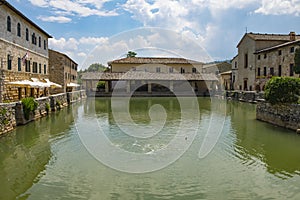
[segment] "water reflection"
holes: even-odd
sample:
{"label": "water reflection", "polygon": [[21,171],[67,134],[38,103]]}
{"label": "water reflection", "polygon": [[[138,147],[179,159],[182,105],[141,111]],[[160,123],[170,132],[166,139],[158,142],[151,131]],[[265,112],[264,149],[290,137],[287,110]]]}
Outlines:
{"label": "water reflection", "polygon": [[244,164],[249,165],[258,164],[254,159],[258,159],[265,165],[268,172],[282,178],[286,178],[291,177],[300,172],[300,154],[298,153],[300,144],[300,137],[292,131],[287,130],[262,122],[258,122],[255,118],[255,105],[233,102],[228,102],[228,111],[231,117],[231,121],[233,132],[236,136],[235,149],[235,154]]}
{"label": "water reflection", "polygon": [[67,113],[71,112],[65,108],[62,112],[50,114],[50,116],[24,126],[17,127],[14,131],[1,137],[0,138],[0,181],[1,185],[0,190],[0,199],[14,199],[27,190],[43,176],[46,166],[52,157],[50,140],[55,138],[61,134],[66,133],[73,121],[73,116]]}
{"label": "water reflection", "polygon": [[[300,178],[300,157],[298,151],[300,144],[300,137],[293,132],[275,127],[255,120],[255,105],[233,102],[228,102],[225,107],[222,100],[211,109],[212,104],[210,98],[199,98],[198,103],[201,117],[199,133],[188,151],[179,159],[171,165],[157,172],[135,175],[119,172],[103,165],[94,159],[86,150],[79,139],[74,124],[73,114],[80,110],[88,115],[96,110],[96,116],[106,129],[111,141],[124,146],[120,147],[133,151],[139,152],[148,144],[165,144],[172,138],[172,130],[165,141],[158,136],[149,141],[136,140],[121,133],[116,124],[110,108],[110,99],[90,99],[76,107],[64,109],[45,118],[25,126],[19,127],[12,133],[0,138],[0,199],[14,199],[18,197],[32,199],[53,199],[57,198],[68,199],[271,199],[300,198],[299,190]],[[149,123],[148,111],[150,106],[156,103],[162,104],[167,111],[169,123],[175,123],[170,128],[175,127],[180,115],[180,108],[175,98],[134,98],[130,103],[130,111],[135,122],[144,125]],[[225,125],[220,140],[213,150],[204,160],[197,157],[202,138],[201,133],[207,129],[208,123],[213,112],[221,116],[227,108]],[[95,107],[91,106],[94,100]],[[145,148],[144,152],[150,151]],[[150,149],[154,147],[150,145]]]}

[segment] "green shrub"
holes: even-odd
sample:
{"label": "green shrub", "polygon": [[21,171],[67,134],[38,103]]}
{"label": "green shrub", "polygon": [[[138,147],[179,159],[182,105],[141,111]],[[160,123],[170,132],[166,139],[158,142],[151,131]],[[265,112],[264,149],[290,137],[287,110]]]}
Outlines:
{"label": "green shrub", "polygon": [[36,110],[38,106],[38,101],[37,103],[33,97],[27,97],[21,100],[23,106],[23,110],[25,119],[27,119],[28,121],[30,113],[35,111]]}
{"label": "green shrub", "polygon": [[48,114],[50,110],[50,105],[47,101],[45,104],[45,109]]}
{"label": "green shrub", "polygon": [[299,99],[300,91],[300,80],[299,78],[287,77],[272,77],[267,83],[265,89],[265,99],[269,102],[273,104],[280,103],[297,103]]}
{"label": "green shrub", "polygon": [[62,104],[60,100],[56,100],[56,107],[59,109],[61,109]]}
{"label": "green shrub", "polygon": [[105,81],[99,81],[97,84],[97,88],[103,88],[101,89],[105,88]]}

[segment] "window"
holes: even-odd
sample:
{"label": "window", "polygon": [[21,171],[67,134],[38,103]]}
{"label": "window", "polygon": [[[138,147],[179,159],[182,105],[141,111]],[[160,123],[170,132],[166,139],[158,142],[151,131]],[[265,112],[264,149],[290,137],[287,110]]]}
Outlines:
{"label": "window", "polygon": [[28,59],[25,64],[25,72],[31,72],[30,66],[30,62]]}
{"label": "window", "polygon": [[248,80],[246,79],[244,79],[244,90],[247,91],[248,89]]}
{"label": "window", "polygon": [[294,64],[290,64],[290,76],[294,76]]}
{"label": "window", "polygon": [[244,68],[248,68],[248,54],[245,54],[244,57]]}
{"label": "window", "polygon": [[237,68],[237,61],[235,61],[235,68]]}
{"label": "window", "polygon": [[36,39],[35,33],[33,33],[32,36],[32,44],[36,44],[35,45],[37,44]]}
{"label": "window", "polygon": [[33,62],[33,73],[37,73],[38,72],[37,67],[37,63],[35,62]]}
{"label": "window", "polygon": [[194,66],[192,69],[192,73],[197,73],[197,70]]}
{"label": "window", "polygon": [[279,56],[282,55],[282,50],[279,50],[278,53]]}
{"label": "window", "polygon": [[270,69],[270,75],[273,76],[274,76],[274,68],[272,66]]}
{"label": "window", "polygon": [[258,60],[260,60],[261,56],[259,54],[258,56]]}
{"label": "window", "polygon": [[19,71],[23,70],[21,69],[22,63],[22,62],[21,58],[18,58],[18,71]]}
{"label": "window", "polygon": [[169,73],[173,73],[174,69],[172,66],[170,69],[169,67]]}
{"label": "window", "polygon": [[10,16],[7,16],[7,31],[11,32],[11,20]]}
{"label": "window", "polygon": [[185,69],[183,68],[181,68],[181,73],[185,73]]}
{"label": "window", "polygon": [[44,50],[46,50],[46,40],[44,40]]}
{"label": "window", "polygon": [[42,72],[41,68],[41,64],[39,62],[39,71],[40,75]]}
{"label": "window", "polygon": [[26,41],[29,41],[29,31],[27,27],[26,30]]}
{"label": "window", "polygon": [[257,76],[260,76],[261,74],[261,68],[259,66],[257,69]]}
{"label": "window", "polygon": [[266,76],[267,74],[267,67],[264,67],[264,74],[262,75]]}
{"label": "window", "polygon": [[282,66],[280,64],[278,67],[278,76],[280,77],[282,74]]}
{"label": "window", "polygon": [[264,54],[264,59],[268,58],[267,57],[267,54]]}
{"label": "window", "polygon": [[17,25],[17,36],[21,37],[21,26],[19,22]]}
{"label": "window", "polygon": [[41,47],[41,37],[39,37],[39,47]]}
{"label": "window", "polygon": [[293,53],[295,51],[294,47],[291,47],[290,49],[290,53]]}
{"label": "window", "polygon": [[47,74],[47,68],[45,63],[44,66],[44,74]]}
{"label": "window", "polygon": [[158,73],[162,72],[161,71],[160,67],[156,67],[156,72]]}
{"label": "window", "polygon": [[7,69],[10,70],[12,69],[12,63],[11,56],[9,53],[7,56]]}

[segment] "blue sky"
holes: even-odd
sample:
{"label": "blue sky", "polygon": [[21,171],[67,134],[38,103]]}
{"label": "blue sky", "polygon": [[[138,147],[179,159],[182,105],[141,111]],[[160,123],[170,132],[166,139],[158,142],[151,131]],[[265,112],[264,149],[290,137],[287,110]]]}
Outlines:
{"label": "blue sky", "polygon": [[288,34],[291,30],[300,35],[300,0],[169,0],[120,0],[116,1],[108,0],[7,0],[11,4],[46,31],[54,37],[49,40],[49,48],[65,53],[79,64],[79,68],[86,68],[90,63],[97,62],[105,64],[109,61],[124,56],[128,50],[135,50],[139,56],[179,56],[201,61],[222,60],[230,59],[237,54],[236,45],[246,31],[258,33],[273,33]]}

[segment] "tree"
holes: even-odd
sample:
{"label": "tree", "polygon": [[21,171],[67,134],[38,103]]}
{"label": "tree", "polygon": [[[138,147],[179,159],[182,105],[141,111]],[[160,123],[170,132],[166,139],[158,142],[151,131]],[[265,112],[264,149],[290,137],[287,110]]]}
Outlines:
{"label": "tree", "polygon": [[95,64],[91,64],[87,70],[89,72],[103,72],[107,70],[107,67],[103,65],[98,63],[93,63]]}
{"label": "tree", "polygon": [[99,63],[93,63],[95,64],[91,64],[88,68],[88,69],[78,71],[78,80],[77,80],[80,85],[82,82],[81,78],[83,73],[90,72],[106,72],[110,70],[110,68],[103,65]]}
{"label": "tree", "polygon": [[299,99],[300,91],[300,80],[299,78],[289,77],[272,77],[267,83],[265,89],[265,99],[269,102],[273,104],[282,103],[297,103]]}
{"label": "tree", "polygon": [[298,73],[300,78],[300,48],[297,48],[295,52],[294,63],[295,61],[294,71],[297,75]]}
{"label": "tree", "polygon": [[137,54],[137,53],[132,51],[128,51],[127,56],[127,58],[135,57]]}

